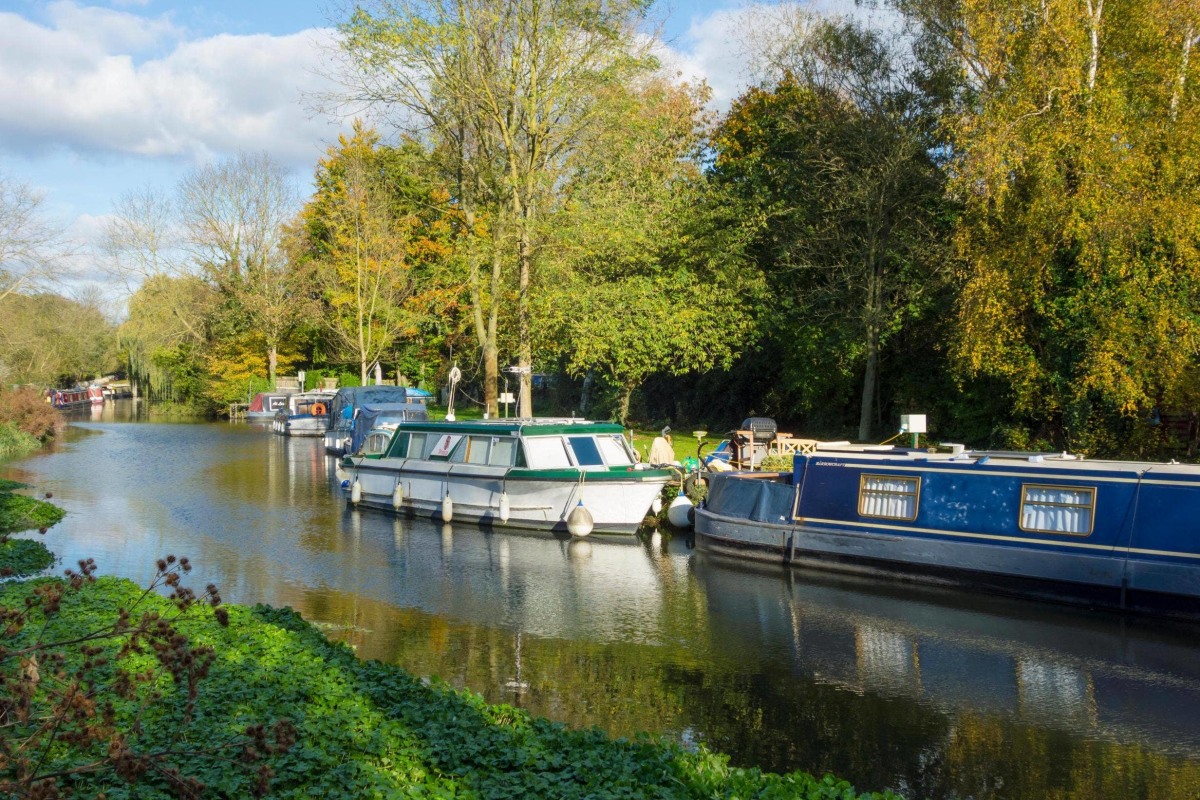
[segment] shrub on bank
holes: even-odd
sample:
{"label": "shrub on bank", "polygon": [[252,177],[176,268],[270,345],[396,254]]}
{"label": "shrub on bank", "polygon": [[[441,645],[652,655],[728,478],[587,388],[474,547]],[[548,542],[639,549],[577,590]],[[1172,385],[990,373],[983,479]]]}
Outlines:
{"label": "shrub on bank", "polygon": [[15,389],[0,389],[0,426],[10,425],[17,430],[42,442],[59,433],[65,428],[65,421],[61,413],[46,401],[42,393],[31,387],[19,387]]}

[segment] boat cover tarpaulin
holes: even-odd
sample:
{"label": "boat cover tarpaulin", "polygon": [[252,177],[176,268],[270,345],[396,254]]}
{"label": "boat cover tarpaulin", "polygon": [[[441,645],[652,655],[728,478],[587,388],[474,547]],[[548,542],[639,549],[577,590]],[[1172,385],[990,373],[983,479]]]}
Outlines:
{"label": "boat cover tarpaulin", "polygon": [[791,522],[794,504],[794,488],[792,484],[767,477],[750,479],[744,476],[734,480],[731,475],[714,475],[709,477],[709,491],[705,506],[713,513],[767,523],[784,524]]}
{"label": "boat cover tarpaulin", "polygon": [[330,428],[336,428],[346,417],[345,408],[355,409],[367,404],[396,403],[406,403],[408,398],[406,387],[388,386],[367,386],[345,387],[338,390],[329,405],[330,419]]}
{"label": "boat cover tarpaulin", "polygon": [[429,419],[426,407],[419,403],[373,403],[360,406],[354,420],[351,443],[347,453],[357,453],[371,430],[389,422],[399,422],[413,420],[421,421]]}

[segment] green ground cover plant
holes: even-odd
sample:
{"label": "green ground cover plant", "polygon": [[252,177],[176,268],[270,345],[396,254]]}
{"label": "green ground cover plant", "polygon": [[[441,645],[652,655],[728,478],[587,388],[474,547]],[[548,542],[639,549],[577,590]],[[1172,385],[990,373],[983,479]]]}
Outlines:
{"label": "green ground cover plant", "polygon": [[[34,633],[46,640],[72,640],[83,630],[108,630],[113,619],[133,619],[132,611],[172,621],[175,645],[193,654],[190,668],[164,669],[159,646],[128,647],[123,636],[97,637],[78,651],[62,648],[61,675],[91,674],[88,686],[112,731],[124,731],[123,748],[158,759],[156,769],[145,766],[131,785],[119,768],[104,769],[109,741],[78,733],[45,749],[40,766],[44,774],[56,776],[62,795],[152,798],[178,796],[183,775],[200,797],[238,797],[269,789],[270,797],[295,798],[423,797],[428,798],[797,798],[829,800],[859,797],[846,782],[798,773],[776,775],[730,767],[725,757],[651,739],[613,740],[597,729],[575,731],[507,705],[489,705],[479,697],[434,680],[421,680],[392,665],[361,661],[348,646],[330,641],[291,609],[223,606],[209,614],[195,609],[179,614],[176,603],[121,579],[101,578],[64,591],[53,614],[36,609],[18,635],[4,643],[9,654],[27,646]],[[9,736],[36,724],[53,711],[55,682],[45,678],[34,690],[26,723],[6,719]],[[43,579],[8,585],[0,593],[0,607],[20,608],[58,582]],[[10,657],[0,662],[7,680],[19,666]],[[129,675],[154,676],[129,692]],[[252,751],[254,768],[247,769],[246,748]],[[0,781],[12,778],[11,771],[0,770]]]}

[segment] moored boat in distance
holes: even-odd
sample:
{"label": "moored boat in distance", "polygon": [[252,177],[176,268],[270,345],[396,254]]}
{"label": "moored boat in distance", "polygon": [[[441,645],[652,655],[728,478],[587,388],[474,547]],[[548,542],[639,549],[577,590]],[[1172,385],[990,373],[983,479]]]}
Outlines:
{"label": "moored boat in distance", "polygon": [[247,407],[243,417],[248,421],[255,422],[272,421],[278,412],[287,406],[287,398],[293,393],[287,392],[260,392],[253,397]]}
{"label": "moored boat in distance", "polygon": [[273,432],[279,435],[292,436],[308,436],[319,437],[324,435],[328,420],[328,406],[333,396],[333,391],[311,391],[292,394],[287,397],[286,405],[276,412],[272,425]]}
{"label": "moored boat in distance", "polygon": [[696,546],[741,557],[871,573],[898,573],[912,578],[985,588],[989,590],[1191,617],[1200,615],[1200,466],[1172,463],[1090,460],[1067,454],[842,450],[820,450],[795,456],[791,473],[736,472],[710,475],[708,497],[695,516]]}
{"label": "moored boat in distance", "polygon": [[50,388],[46,392],[46,402],[59,409],[77,408],[91,404],[91,399],[88,387],[75,387],[67,389]]}
{"label": "moored boat in distance", "polygon": [[388,440],[367,438],[368,448],[344,457],[338,474],[348,503],[445,521],[473,520],[483,525],[570,532],[578,537],[592,532],[633,534],[638,529],[663,486],[677,477],[675,470],[651,468],[637,462],[620,425],[569,418],[538,418],[439,422],[401,421]]}

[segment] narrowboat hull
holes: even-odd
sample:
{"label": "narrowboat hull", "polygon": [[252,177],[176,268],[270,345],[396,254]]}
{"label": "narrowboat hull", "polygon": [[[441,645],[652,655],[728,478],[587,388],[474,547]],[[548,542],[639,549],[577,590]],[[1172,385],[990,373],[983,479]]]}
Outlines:
{"label": "narrowboat hull", "polygon": [[[742,558],[866,573],[900,575],[909,579],[984,588],[988,590],[1193,617],[1200,609],[1200,468],[1123,462],[1049,462],[1010,458],[932,459],[903,454],[889,456],[797,455],[794,473],[770,476],[733,473],[711,476],[709,501],[696,511],[695,531],[697,547]],[[885,486],[896,495],[911,488],[911,497],[895,500],[894,517],[872,505],[872,486]]]}

